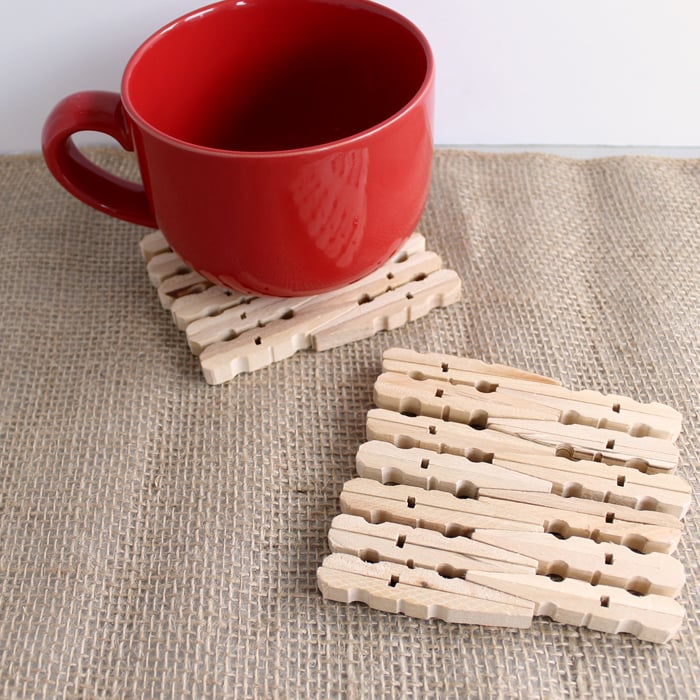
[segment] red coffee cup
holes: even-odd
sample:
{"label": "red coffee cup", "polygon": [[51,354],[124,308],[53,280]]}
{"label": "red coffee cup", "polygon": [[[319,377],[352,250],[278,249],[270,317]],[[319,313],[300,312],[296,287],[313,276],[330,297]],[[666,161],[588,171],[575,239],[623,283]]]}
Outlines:
{"label": "red coffee cup", "polygon": [[[56,179],[78,199],[112,216],[161,230],[174,250],[193,268],[216,284],[259,294],[286,296],[313,294],[345,285],[371,272],[390,258],[418,224],[427,200],[433,149],[434,64],[428,41],[411,22],[390,9],[366,0],[230,0],[204,7],[174,21],[151,36],[130,59],[123,76],[120,93],[89,91],[68,96],[55,107],[45,123],[42,139],[45,160]],[[137,155],[143,185],[123,180],[94,165],[78,149],[70,136],[80,130],[104,131]]]}

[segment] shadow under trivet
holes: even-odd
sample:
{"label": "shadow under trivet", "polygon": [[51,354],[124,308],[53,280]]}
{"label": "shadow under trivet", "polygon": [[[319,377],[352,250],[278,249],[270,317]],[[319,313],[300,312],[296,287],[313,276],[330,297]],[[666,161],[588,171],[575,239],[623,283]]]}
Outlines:
{"label": "shadow under trivet", "polygon": [[212,385],[229,381],[241,372],[251,372],[291,356],[301,350],[325,350],[369,337],[382,330],[392,330],[427,314],[433,309],[448,306],[461,298],[461,281],[456,272],[443,268],[441,258],[435,253],[425,250],[425,239],[420,233],[414,233],[392,259],[373,273],[346,287],[318,295],[288,298],[256,296],[235,292],[214,284],[188,267],[170,247],[160,231],[143,237],[140,247],[147,266],[150,281],[157,289],[161,305],[170,312],[178,328],[184,331],[191,351],[198,356],[205,380]]}

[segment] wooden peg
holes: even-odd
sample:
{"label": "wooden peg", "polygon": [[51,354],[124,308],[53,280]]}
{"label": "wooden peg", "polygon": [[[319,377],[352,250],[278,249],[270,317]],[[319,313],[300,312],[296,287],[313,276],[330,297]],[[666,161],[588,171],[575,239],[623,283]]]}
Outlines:
{"label": "wooden peg", "polygon": [[153,231],[142,238],[139,244],[140,252],[147,264],[154,256],[171,251],[170,246],[161,231]]}
{"label": "wooden peg", "polygon": [[[380,327],[401,325],[415,316],[425,313],[437,303],[447,303],[445,285],[452,289],[456,275],[450,271],[443,270],[427,275],[423,282],[408,282],[413,276],[425,274],[440,262],[434,253],[418,253],[388,264],[354,284],[323,294],[292,301],[286,300],[269,303],[261,301],[256,305],[266,309],[266,315],[259,318],[255,328],[250,328],[250,318],[242,320],[243,325],[233,325],[229,332],[234,336],[229,340],[217,340],[225,331],[216,318],[207,322],[196,322],[198,326],[188,335],[194,351],[200,351],[200,361],[206,381],[213,385],[228,381],[240,373],[254,371],[306,349],[327,350],[342,334],[342,343],[350,342],[350,337],[340,330],[336,331],[359,308],[376,320]],[[353,323],[354,333],[366,337],[377,332],[378,326],[366,321]],[[428,284],[420,293],[411,285]],[[395,291],[385,292],[386,288],[395,284],[401,285]],[[207,335],[204,330],[210,324],[214,329],[213,335]],[[410,289],[416,291],[415,298],[407,299]],[[236,312],[232,310],[226,317],[234,317]]]}
{"label": "wooden peg", "polygon": [[[175,299],[172,303],[170,308],[171,314],[176,325],[180,330],[186,330],[191,323],[200,319],[217,317],[228,309],[235,307],[242,307],[248,302],[257,297],[253,295],[235,291],[215,285],[197,293],[189,294]],[[243,308],[239,311],[243,313]]]}
{"label": "wooden peg", "polygon": [[666,473],[674,471],[679,461],[678,448],[668,440],[648,436],[637,437],[624,433],[582,425],[564,424],[552,421],[506,418],[494,418],[488,420],[487,424],[490,429],[518,437],[526,441],[551,446],[555,453],[565,451],[569,458],[590,460],[609,464],[630,466],[649,473]]}
{"label": "wooden peg", "polygon": [[495,506],[500,502],[512,519],[526,519],[530,522],[539,522],[543,530],[565,538],[574,536],[599,541],[616,543],[644,553],[655,551],[670,552],[676,547],[681,531],[678,527],[666,527],[653,524],[647,524],[619,518],[617,507],[609,504],[607,513],[593,512],[581,509],[575,509],[569,499],[561,498],[555,502],[554,498],[547,494],[530,494],[518,500],[480,495],[479,501]]}
{"label": "wooden peg", "polygon": [[159,300],[164,309],[169,310],[176,299],[186,296],[195,294],[212,286],[211,282],[198,273],[194,272],[170,247],[162,233],[157,231],[144,237],[140,244],[141,253],[147,263],[147,270],[151,284],[157,288]]}
{"label": "wooden peg", "polygon": [[518,459],[493,458],[493,464],[527,475],[551,481],[553,493],[569,498],[576,497],[643,510],[652,510],[683,518],[689,508],[692,498],[691,488],[687,481],[675,474],[643,474],[632,468],[603,465],[588,461],[574,461],[557,457],[538,457],[535,464],[529,464],[518,455]]}
{"label": "wooden peg", "polygon": [[441,269],[442,263],[441,259],[436,253],[428,251],[421,251],[415,253],[397,256],[398,260],[394,259],[368,275],[353,283],[309,298],[309,306],[323,307],[329,304],[346,304],[348,310],[362,307],[376,298],[404,286],[418,279],[424,278]]}
{"label": "wooden peg", "polygon": [[311,334],[318,325],[345,312],[343,307],[330,306],[324,309],[304,309],[295,313],[293,317],[273,320],[262,328],[253,329],[229,341],[216,342],[203,349],[199,358],[205,380],[210,384],[219,384],[230,380],[242,372],[251,372],[292,356],[297,352],[311,347]]}
{"label": "wooden peg", "polygon": [[382,330],[392,330],[428,314],[433,309],[447,306],[459,300],[461,296],[461,280],[455,271],[442,269],[428,275],[423,279],[408,283],[372,299],[365,305],[356,305],[345,315],[327,323],[314,332],[313,344],[316,350],[321,351],[371,336]]}
{"label": "wooden peg", "polygon": [[518,490],[496,489],[484,488],[479,491],[479,498],[491,498],[543,506],[549,508],[571,510],[583,513],[587,513],[600,517],[613,518],[631,523],[656,526],[680,531],[684,529],[683,522],[677,516],[659,511],[634,508],[609,502],[571,496],[564,497],[559,494]]}
{"label": "wooden peg", "polygon": [[193,271],[189,271],[180,274],[176,274],[165,279],[158,285],[158,297],[163,309],[170,310],[175,300],[183,296],[200,292],[212,286],[211,282],[198,273]]}
{"label": "wooden peg", "polygon": [[151,283],[154,287],[158,288],[164,281],[173,276],[186,274],[192,271],[190,267],[186,265],[178,255],[172,251],[168,250],[152,257],[147,264],[147,272]]}
{"label": "wooden peg", "polygon": [[435,379],[414,380],[410,375],[386,371],[375,381],[374,394],[375,404],[380,408],[437,418],[467,424],[473,427],[487,428],[510,434],[526,440],[560,449],[566,445],[571,457],[617,464],[629,463],[653,471],[672,471],[678,463],[678,450],[670,441],[647,436],[641,437],[595,427],[558,422],[562,417],[562,411],[537,402],[536,398],[481,391],[470,385],[455,385]]}
{"label": "wooden peg", "polygon": [[386,350],[383,355],[383,371],[403,372],[419,379],[431,377],[468,385],[472,381],[479,382],[482,375],[497,377],[503,379],[519,380],[555,386],[560,386],[561,382],[555,379],[502,364],[490,364],[476,359],[436,353],[420,353],[410,349],[393,347]]}
{"label": "wooden peg", "polygon": [[[440,268],[441,260],[435,253],[419,251],[397,261],[392,261],[370,275],[351,285],[320,295],[292,298],[261,297],[253,300],[242,309],[232,308],[213,318],[201,319],[190,324],[186,330],[189,345],[193,353],[200,354],[208,345],[236,338],[247,330],[263,327],[275,320],[290,318],[302,311],[304,318],[313,320],[308,327],[310,334],[303,345],[303,349],[311,347],[321,351],[332,346],[318,342],[319,333],[325,337],[350,316],[355,309],[365,310],[374,318],[383,315],[392,296],[385,291],[400,285],[402,290],[414,277],[428,274]],[[365,327],[358,323],[351,323],[359,339],[375,333],[377,329]],[[287,324],[290,331],[295,332],[294,324]],[[350,338],[346,335],[341,343],[350,342]],[[399,306],[406,308],[407,304],[405,300]]]}
{"label": "wooden peg", "polygon": [[368,563],[347,554],[332,554],[326,557],[317,571],[318,587],[325,599],[346,603],[361,602],[374,609],[392,613],[401,613],[421,619],[437,618],[447,622],[525,628],[531,624],[534,604],[509,594],[500,594],[492,588],[470,583],[458,578],[446,579],[434,571],[423,569],[413,569],[389,562]]}
{"label": "wooden peg", "polygon": [[380,440],[392,443],[401,448],[418,447],[438,452],[442,452],[464,456],[475,461],[488,461],[496,454],[506,453],[511,459],[519,457],[530,459],[540,455],[545,457],[554,455],[554,450],[549,446],[530,443],[519,438],[488,429],[478,429],[467,425],[424,416],[412,416],[379,408],[370,410],[367,415],[367,440]]}
{"label": "wooden peg", "polygon": [[382,483],[395,483],[421,487],[427,490],[440,490],[447,491],[458,497],[477,497],[481,489],[514,489],[550,493],[553,484],[547,480],[526,475],[503,467],[474,462],[465,457],[418,448],[402,449],[388,442],[373,440],[360,445],[356,455],[356,468],[359,476],[376,480]]}
{"label": "wooden peg", "polygon": [[403,448],[416,447],[463,456],[477,462],[489,463],[553,482],[553,491],[568,495],[574,495],[663,511],[682,516],[690,503],[690,488],[686,481],[673,474],[643,473],[632,467],[612,466],[592,461],[577,461],[557,455],[554,447],[520,439],[516,436],[489,429],[479,430],[466,425],[423,416],[407,416],[383,409],[373,409],[367,413],[367,436],[369,440],[382,440]]}
{"label": "wooden peg", "polygon": [[[626,433],[635,437],[653,437],[674,442],[679,436],[682,422],[681,415],[675,409],[657,402],[646,404],[635,402],[628,397],[609,395],[589,390],[575,391],[563,390],[558,392],[538,393],[534,399],[541,406],[559,410],[559,422],[569,425],[580,425]],[[521,398],[527,393],[522,389],[499,387],[499,394],[513,398]]]}
{"label": "wooden peg", "polygon": [[670,597],[652,594],[644,596],[637,596],[623,589],[604,585],[594,586],[586,582],[574,579],[554,580],[547,576],[471,571],[466,574],[467,580],[532,601],[535,605],[535,614],[548,616],[555,621],[610,633],[629,633],[645,641],[664,643],[677,633],[684,619],[684,610],[678,602]]}
{"label": "wooden peg", "polygon": [[510,516],[511,504],[489,505],[474,499],[462,499],[441,491],[431,491],[409,486],[386,486],[369,479],[357,478],[345,483],[339,499],[342,512],[361,516],[374,523],[387,521],[435,530],[447,536],[468,535],[476,528],[533,531],[543,531],[541,514],[520,513],[514,518]]}
{"label": "wooden peg", "polygon": [[537,574],[580,579],[596,585],[601,584],[619,587],[640,595],[654,594],[670,596],[678,596],[685,582],[685,572],[681,562],[667,554],[658,553],[642,554],[622,545],[575,537],[560,539],[549,533],[510,533],[502,531],[488,531],[476,530],[471,540],[485,543],[538,560]]}
{"label": "wooden peg", "polygon": [[503,396],[496,392],[486,393],[471,385],[456,385],[437,379],[415,379],[411,375],[397,372],[385,372],[377,378],[374,387],[374,401],[377,407],[399,412],[440,418],[483,428],[487,426],[489,420],[496,418],[524,418],[557,421],[560,415],[559,411],[524,398]]}
{"label": "wooden peg", "polygon": [[[170,309],[177,327],[181,330],[185,330],[193,321],[217,317],[216,323],[220,325],[219,316],[225,311],[235,306],[256,299],[255,295],[238,292],[216,285],[202,291],[179,297],[173,301]],[[425,252],[425,238],[420,234],[415,232],[385,266],[386,270],[383,274],[384,280],[388,274],[392,274],[390,266],[404,262],[411,258],[412,264],[404,267],[415,268],[417,262],[418,267],[432,264],[440,258],[435,253],[428,253],[426,257],[420,258],[416,262],[416,257]],[[145,243],[147,250],[160,248],[160,239]],[[228,328],[218,333],[223,333],[223,337],[235,335],[234,329]],[[406,280],[418,273],[409,271]],[[246,309],[242,309],[240,313],[244,313]],[[264,297],[271,299],[275,297]]]}
{"label": "wooden peg", "polygon": [[448,538],[436,531],[388,522],[373,524],[358,516],[340,514],[333,519],[328,535],[331,551],[351,554],[367,561],[390,561],[402,564],[410,568],[431,568],[447,578],[463,577],[467,570],[506,571],[535,574],[537,567],[537,559],[508,551],[498,546],[494,546],[463,537]]}
{"label": "wooden peg", "polygon": [[591,390],[573,391],[564,387],[556,380],[526,373],[501,365],[489,365],[470,359],[441,354],[423,354],[400,348],[391,348],[384,353],[383,371],[401,372],[417,379],[436,379],[458,385],[473,386],[485,394],[496,393],[537,402],[546,407],[557,409],[560,413],[559,421],[565,424],[578,424],[627,432],[636,437],[650,436],[672,441],[676,439],[681,430],[681,415],[675,409],[657,402],[644,404],[623,396],[607,395]]}
{"label": "wooden peg", "polygon": [[292,318],[298,309],[308,303],[310,297],[283,298],[275,297],[258,297],[245,304],[240,304],[225,310],[213,317],[200,318],[191,322],[185,330],[188,344],[193,354],[198,355],[207,347],[215,343],[231,340],[252,329],[262,328],[274,320],[283,320]]}

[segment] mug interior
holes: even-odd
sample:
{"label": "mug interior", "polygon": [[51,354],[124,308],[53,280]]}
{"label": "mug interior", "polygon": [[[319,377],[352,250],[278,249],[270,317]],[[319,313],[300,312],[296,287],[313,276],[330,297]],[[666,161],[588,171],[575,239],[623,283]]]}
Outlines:
{"label": "mug interior", "polygon": [[241,0],[213,5],[174,22],[149,39],[132,58],[125,73],[122,92],[127,108],[137,120],[169,137],[199,146],[232,151],[258,152],[281,151],[327,144],[373,128],[402,110],[417,96],[432,71],[430,51],[419,31],[386,8],[353,0]]}

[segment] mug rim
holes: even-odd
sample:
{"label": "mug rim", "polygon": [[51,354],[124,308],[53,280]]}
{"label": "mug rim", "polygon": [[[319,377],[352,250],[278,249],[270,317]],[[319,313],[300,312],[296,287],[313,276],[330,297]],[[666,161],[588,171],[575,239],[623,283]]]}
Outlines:
{"label": "mug rim", "polygon": [[[123,74],[121,82],[121,99],[123,107],[133,121],[143,130],[159,140],[174,144],[183,149],[198,153],[204,152],[225,157],[263,158],[300,155],[322,152],[363,141],[377,133],[384,131],[421,103],[426,94],[431,88],[434,81],[435,65],[432,49],[423,32],[408,18],[394,10],[371,0],[340,0],[337,4],[347,7],[361,7],[391,19],[415,36],[423,50],[426,61],[425,74],[420,86],[409,100],[397,111],[389,117],[365,129],[336,140],[295,148],[265,151],[224,149],[198,144],[176,137],[156,127],[142,117],[133,105],[129,93],[128,83],[141,57],[164,35],[181,25],[197,17],[213,13],[223,5],[238,4],[239,0],[221,0],[194,10],[180,16],[158,29],[140,44],[129,60]],[[329,4],[334,0],[320,0]]]}

